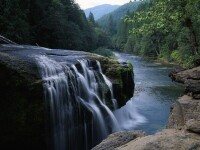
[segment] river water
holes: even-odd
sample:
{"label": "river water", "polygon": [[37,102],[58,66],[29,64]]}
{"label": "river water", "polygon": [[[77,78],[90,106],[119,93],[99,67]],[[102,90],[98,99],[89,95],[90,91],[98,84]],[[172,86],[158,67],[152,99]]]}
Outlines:
{"label": "river water", "polygon": [[168,76],[169,72],[173,69],[173,66],[165,65],[146,60],[140,57],[127,54],[119,53],[115,53],[116,57],[121,61],[125,61],[133,64],[134,69],[135,89],[134,95],[131,99],[125,106],[115,111],[114,113],[119,123],[122,130],[144,130],[149,134],[153,134],[158,131],[166,127],[170,111],[170,107],[183,92],[183,88],[181,85],[171,81],[171,80]]}

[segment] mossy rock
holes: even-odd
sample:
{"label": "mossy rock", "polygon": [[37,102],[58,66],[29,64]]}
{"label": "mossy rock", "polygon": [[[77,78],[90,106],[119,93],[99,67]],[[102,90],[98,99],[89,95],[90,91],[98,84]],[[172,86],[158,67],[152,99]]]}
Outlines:
{"label": "mossy rock", "polygon": [[129,63],[124,62],[120,63],[116,60],[103,57],[98,57],[97,60],[100,61],[103,72],[111,81],[113,83],[114,99],[115,97],[117,101],[119,106],[120,107],[126,104],[126,103],[133,95],[135,85],[134,83],[134,79],[133,66]]}

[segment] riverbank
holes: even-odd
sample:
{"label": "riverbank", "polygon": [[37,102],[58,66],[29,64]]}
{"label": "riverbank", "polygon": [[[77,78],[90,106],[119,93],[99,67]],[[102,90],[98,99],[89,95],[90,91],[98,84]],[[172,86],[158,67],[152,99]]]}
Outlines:
{"label": "riverbank", "polygon": [[[171,77],[173,81],[179,82],[184,84],[185,89],[184,96],[181,97],[172,105],[169,119],[168,120],[167,128],[153,135],[145,136],[143,133],[139,136],[133,136],[132,140],[120,146],[117,145],[112,147],[111,149],[126,150],[144,150],[148,149],[161,150],[159,149],[166,150],[170,149],[175,150],[192,150],[190,149],[196,150],[200,149],[200,110],[200,95],[199,97],[200,89],[200,67],[198,67],[188,70],[178,70],[171,72],[169,76]],[[93,149],[98,150],[103,149],[101,144]],[[105,143],[113,136],[112,135],[102,142],[102,144]],[[125,131],[124,134],[128,134]]]}

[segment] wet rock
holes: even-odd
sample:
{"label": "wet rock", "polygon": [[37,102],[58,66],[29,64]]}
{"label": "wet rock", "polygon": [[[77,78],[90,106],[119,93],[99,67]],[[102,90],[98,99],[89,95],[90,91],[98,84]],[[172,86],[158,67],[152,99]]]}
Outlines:
{"label": "wet rock", "polygon": [[121,63],[115,60],[110,61],[109,59],[102,57],[98,57],[100,58],[95,58],[101,62],[103,73],[110,79],[113,84],[113,90],[114,98],[116,98],[119,107],[124,106],[129,99],[133,96],[135,85],[134,81],[134,77],[133,66],[130,64],[125,62]]}
{"label": "wet rock", "polygon": [[98,145],[91,150],[112,150],[125,144],[140,137],[143,137],[147,135],[144,131],[130,131],[126,132],[120,132],[114,133],[110,135],[103,141]]}

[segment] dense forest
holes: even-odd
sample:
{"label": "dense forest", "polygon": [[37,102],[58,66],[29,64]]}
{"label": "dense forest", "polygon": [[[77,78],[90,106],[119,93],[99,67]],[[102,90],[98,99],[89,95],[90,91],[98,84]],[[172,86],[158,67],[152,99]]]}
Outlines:
{"label": "dense forest", "polygon": [[[144,56],[152,57],[169,62],[175,62],[187,67],[192,67],[199,64],[200,34],[200,0],[145,0],[142,2],[130,2],[120,7],[113,12],[103,17],[95,22],[93,14],[90,13],[88,19],[75,1],[73,0],[29,0],[25,1],[19,0],[0,0],[0,34],[20,44],[29,44],[43,46],[53,48],[58,48],[80,50],[89,51],[108,54],[104,50],[107,48]],[[126,14],[122,19],[118,16],[122,16]]]}
{"label": "dense forest", "polygon": [[145,56],[151,56],[155,57],[164,61],[172,61],[182,65],[189,68],[199,64],[200,34],[200,1],[198,0],[149,0],[144,2],[146,3],[141,4],[136,11],[131,13],[127,13],[120,25],[115,43],[115,48],[120,50],[124,52],[127,52]]}
{"label": "dense forest", "polygon": [[139,5],[140,3],[141,5],[141,1],[137,1],[131,2],[130,0],[130,2],[123,5],[118,8],[112,12],[105,15],[99,19],[98,18],[97,22],[99,25],[101,27],[105,29],[106,28],[112,23],[112,29],[113,27],[112,31],[114,32],[114,34],[117,32],[121,19],[124,15],[126,15],[127,12],[132,12],[136,10]]}
{"label": "dense forest", "polygon": [[25,1],[21,0],[0,0],[0,34],[20,44],[30,44],[48,47],[53,48],[58,48],[71,49],[91,51],[92,50],[102,46],[102,41],[104,46],[105,44],[106,36],[101,29],[95,29],[93,18],[91,13],[88,21],[84,13],[80,8],[79,5],[74,2],[74,0],[29,0]]}

